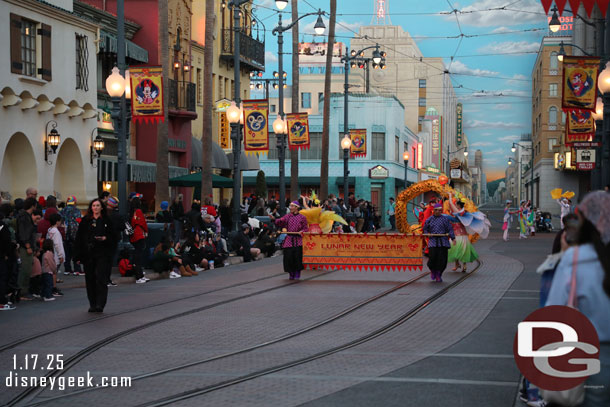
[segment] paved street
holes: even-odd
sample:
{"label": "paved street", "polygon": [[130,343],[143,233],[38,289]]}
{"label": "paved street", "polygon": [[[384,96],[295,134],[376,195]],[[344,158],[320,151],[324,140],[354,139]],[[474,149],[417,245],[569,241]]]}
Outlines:
{"label": "paved street", "polygon": [[[105,315],[87,314],[84,288],[65,288],[65,296],[52,303],[24,303],[14,312],[3,314],[0,360],[4,377],[13,369],[13,354],[21,361],[27,353],[45,359],[48,355],[63,354],[65,363],[61,376],[131,376],[131,387],[87,390],[35,389],[16,405],[27,405],[34,401],[50,406],[69,406],[122,404],[126,406],[145,405],[182,393],[189,396],[179,401],[167,399],[168,405],[328,406],[349,405],[403,405],[413,403],[425,406],[514,406],[520,376],[512,357],[512,341],[517,322],[538,306],[538,277],[534,271],[551,247],[552,235],[540,235],[528,240],[501,241],[497,223],[489,239],[477,243],[482,265],[457,285],[451,285],[465,275],[447,271],[443,284],[433,284],[423,272],[306,272],[304,281],[292,284],[281,271],[281,257],[204,272],[198,277],[154,281],[144,285],[124,284],[111,289]],[[3,388],[0,401],[5,404],[19,395],[24,388]],[[32,367],[15,373],[31,376],[49,373]],[[409,280],[416,280],[371,302],[366,301]],[[360,340],[365,336],[380,329],[379,335]],[[489,212],[492,219],[501,217],[497,210]],[[422,303],[441,293],[424,307]],[[392,324],[406,315],[410,315],[400,323]],[[356,340],[349,349],[342,346]]]}

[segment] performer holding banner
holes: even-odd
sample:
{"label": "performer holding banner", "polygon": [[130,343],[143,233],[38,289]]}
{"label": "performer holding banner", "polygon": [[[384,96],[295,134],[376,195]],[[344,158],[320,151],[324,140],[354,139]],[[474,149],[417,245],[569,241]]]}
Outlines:
{"label": "performer holding banner", "polygon": [[[298,234],[288,234],[282,245],[283,253],[283,261],[284,271],[289,273],[289,280],[299,280],[301,271],[303,270],[303,246],[302,237]],[[308,232],[308,225],[306,217],[299,213],[300,205],[298,201],[292,201],[289,206],[289,213],[278,219],[270,215],[271,219],[279,229],[284,228],[286,232]]]}
{"label": "performer holding banner", "polygon": [[427,265],[431,272],[431,277],[433,281],[442,282],[442,274],[447,266],[448,256],[448,251],[451,246],[448,238],[455,239],[454,231],[449,218],[442,215],[443,205],[439,203],[434,206],[433,216],[427,219],[424,225],[423,232],[430,234],[440,234],[449,236],[431,236],[428,241],[429,259]]}

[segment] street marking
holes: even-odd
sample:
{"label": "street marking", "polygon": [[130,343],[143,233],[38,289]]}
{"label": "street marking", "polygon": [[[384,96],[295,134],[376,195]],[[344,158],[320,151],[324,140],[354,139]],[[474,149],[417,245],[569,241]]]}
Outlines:
{"label": "street marking", "polygon": [[506,299],[509,300],[534,300],[539,301],[539,297],[510,297],[504,296],[506,297],[501,297],[502,300]]}

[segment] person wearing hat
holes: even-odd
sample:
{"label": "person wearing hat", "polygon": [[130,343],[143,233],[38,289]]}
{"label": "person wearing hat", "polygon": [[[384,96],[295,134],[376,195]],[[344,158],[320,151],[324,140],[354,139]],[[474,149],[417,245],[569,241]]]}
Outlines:
{"label": "person wearing hat", "polygon": [[249,235],[251,227],[249,224],[245,223],[241,225],[241,233],[237,233],[233,242],[234,246],[236,249],[236,253],[244,258],[244,262],[250,262],[253,258],[255,259],[261,253],[260,249],[251,247]]}
{"label": "person wearing hat", "polygon": [[[284,271],[290,275],[289,280],[299,280],[300,274],[304,267],[302,262],[303,258],[303,247],[302,236],[299,234],[289,234],[284,240],[282,244],[283,254],[284,255],[283,262]],[[308,225],[307,218],[303,215],[299,213],[300,205],[298,201],[292,201],[289,206],[289,213],[278,219],[271,216],[270,217],[277,227],[281,229],[284,228],[286,232],[299,233],[308,231]]]}
{"label": "person wearing hat", "polygon": [[442,282],[442,274],[447,266],[448,258],[448,251],[451,246],[448,238],[455,239],[454,231],[449,218],[443,215],[443,208],[442,204],[438,203],[434,205],[433,215],[425,221],[423,232],[429,234],[442,235],[444,236],[430,236],[428,239],[428,248],[429,258],[427,265],[431,272],[431,277],[433,281]]}
{"label": "person wearing hat", "polygon": [[60,213],[64,221],[65,229],[64,249],[65,255],[64,270],[64,274],[84,275],[80,265],[73,259],[74,247],[79,224],[82,217],[81,211],[76,208],[77,201],[75,196],[71,195],[66,200],[66,206]]}
{"label": "person wearing hat", "polygon": [[156,215],[156,219],[157,223],[161,223],[170,224],[172,223],[172,218],[171,214],[168,209],[169,205],[168,201],[162,201],[160,205],[160,210]]}

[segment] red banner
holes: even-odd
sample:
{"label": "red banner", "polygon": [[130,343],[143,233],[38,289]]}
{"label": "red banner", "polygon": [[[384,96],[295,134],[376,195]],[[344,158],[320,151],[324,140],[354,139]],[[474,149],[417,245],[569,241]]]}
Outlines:
{"label": "red banner", "polygon": [[566,127],[566,144],[577,142],[583,142],[590,141],[594,135],[595,131],[595,124],[591,112],[587,110],[582,110],[574,109],[572,110],[567,110]]}
{"label": "red banner", "polygon": [[291,113],[286,116],[288,131],[288,146],[290,150],[309,149],[310,147],[310,141],[308,121],[308,113]]}
{"label": "red banner", "polygon": [[163,89],[163,71],[161,66],[138,66],[130,68],[130,84],[132,95],[132,102],[131,106],[132,114],[132,119],[134,122],[141,121],[148,122],[149,120],[158,122],[164,120]]}
{"label": "red banner", "polygon": [[367,143],[366,144],[367,130],[365,129],[351,129],[350,132],[350,136],[352,143],[350,147],[350,154],[351,158],[360,157],[366,157],[367,151],[366,147]]}
{"label": "red banner", "polygon": [[307,234],[303,234],[303,262],[306,268],[314,268],[324,270],[329,270],[338,268],[350,270],[369,271],[375,270],[379,271],[384,270],[402,271],[409,270],[421,270],[423,265],[422,248],[423,241],[422,237],[415,235],[391,234]]}
{"label": "red banner", "polygon": [[[569,0],[570,8],[575,16],[581,4],[583,4],[586,13],[589,18],[593,10],[595,3],[598,6],[603,16],[605,16],[610,0]],[[555,3],[558,9],[560,15],[562,15],[566,4],[568,0],[555,0]],[[546,13],[548,14],[552,0],[540,0]]]}

